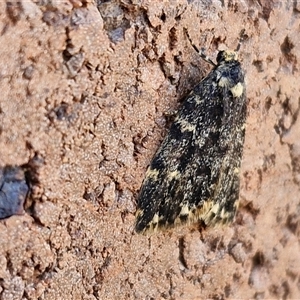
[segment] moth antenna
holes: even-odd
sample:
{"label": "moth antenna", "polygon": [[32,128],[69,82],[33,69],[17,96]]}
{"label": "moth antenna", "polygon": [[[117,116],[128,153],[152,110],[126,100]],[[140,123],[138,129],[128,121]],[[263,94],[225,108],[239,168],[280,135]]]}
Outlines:
{"label": "moth antenna", "polygon": [[184,31],[190,43],[194,49],[200,56],[203,60],[216,67],[218,65],[212,61],[205,53],[205,52],[204,48],[201,48],[201,52],[197,47],[192,41],[190,37],[186,28],[184,28]]}

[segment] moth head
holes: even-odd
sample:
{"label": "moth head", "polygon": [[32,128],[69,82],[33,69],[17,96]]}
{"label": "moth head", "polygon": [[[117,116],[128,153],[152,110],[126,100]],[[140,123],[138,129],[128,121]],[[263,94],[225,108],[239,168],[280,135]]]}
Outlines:
{"label": "moth head", "polygon": [[217,63],[219,64],[223,62],[235,61],[239,59],[238,58],[237,52],[228,50],[224,51],[219,51],[218,55],[217,56]]}

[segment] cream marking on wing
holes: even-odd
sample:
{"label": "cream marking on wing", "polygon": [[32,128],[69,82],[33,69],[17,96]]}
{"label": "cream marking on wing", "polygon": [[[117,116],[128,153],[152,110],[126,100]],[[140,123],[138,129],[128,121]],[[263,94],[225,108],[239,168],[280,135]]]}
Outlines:
{"label": "cream marking on wing", "polygon": [[240,82],[238,83],[229,90],[232,92],[233,97],[238,98],[236,97],[240,97],[243,93],[244,89],[243,85]]}

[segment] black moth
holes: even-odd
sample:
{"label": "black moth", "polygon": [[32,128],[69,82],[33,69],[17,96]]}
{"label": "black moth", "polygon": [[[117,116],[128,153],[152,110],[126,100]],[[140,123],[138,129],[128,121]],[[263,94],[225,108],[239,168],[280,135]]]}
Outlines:
{"label": "black moth", "polygon": [[202,221],[207,225],[225,224],[233,220],[238,205],[239,191],[239,173],[244,143],[246,112],[246,100],[244,75],[235,51],[220,51],[217,56],[217,62],[212,70],[190,93],[186,98],[168,133],[154,157],[148,169],[139,194],[135,228],[138,233],[152,232],[159,229],[173,227],[181,224]]}

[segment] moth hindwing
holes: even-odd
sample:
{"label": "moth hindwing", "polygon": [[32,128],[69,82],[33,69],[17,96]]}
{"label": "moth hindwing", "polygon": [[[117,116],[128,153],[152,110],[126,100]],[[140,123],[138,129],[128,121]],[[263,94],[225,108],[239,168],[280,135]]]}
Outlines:
{"label": "moth hindwing", "polygon": [[186,98],[168,133],[154,157],[146,173],[138,198],[135,230],[140,233],[155,231],[159,229],[172,227],[181,224],[202,221],[207,225],[224,224],[233,220],[238,205],[239,189],[239,173],[244,143],[246,112],[246,100],[244,76],[241,66],[234,51],[219,51],[217,58],[217,63],[212,70],[190,93]]}

